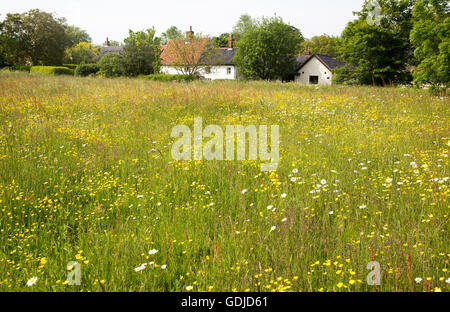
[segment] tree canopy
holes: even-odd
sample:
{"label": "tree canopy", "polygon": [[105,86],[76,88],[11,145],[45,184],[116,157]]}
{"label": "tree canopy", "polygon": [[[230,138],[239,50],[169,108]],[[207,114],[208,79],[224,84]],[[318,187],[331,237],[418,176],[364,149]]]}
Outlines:
{"label": "tree canopy", "polygon": [[85,42],[79,42],[78,44],[70,48],[66,49],[64,63],[72,64],[91,63],[95,62],[97,58],[98,52],[98,48],[94,47],[91,43]]}
{"label": "tree canopy", "polygon": [[239,18],[232,30],[233,35],[235,40],[238,41],[242,38],[243,34],[253,28],[257,25],[257,20],[253,19],[250,15],[246,14],[242,14]]}
{"label": "tree canopy", "polygon": [[302,54],[306,46],[307,46],[310,52],[313,53],[326,54],[324,55],[337,56],[337,47],[336,49],[338,38],[324,34],[319,36],[315,36],[303,42],[301,49],[298,53]]}
{"label": "tree canopy", "polygon": [[88,33],[84,30],[80,29],[79,27],[66,25],[65,27],[65,31],[68,37],[69,42],[69,46],[74,46],[80,43],[81,42],[85,42],[90,43],[92,40]]}
{"label": "tree canopy", "polygon": [[278,17],[264,18],[255,25],[244,32],[241,39],[237,43],[238,48],[236,54],[235,59],[239,72],[244,78],[251,79],[262,79],[267,80],[286,79],[293,74],[295,61],[295,57],[304,39],[300,31],[296,28],[288,24],[284,23],[282,19]]}
{"label": "tree canopy", "polygon": [[0,45],[5,57],[5,61],[10,64],[52,65],[60,65],[63,59],[65,49],[70,43],[62,21],[54,18],[53,14],[44,12],[34,9],[22,14],[8,14],[2,24],[0,38]]}
{"label": "tree canopy", "polygon": [[449,8],[448,1],[444,0],[421,0],[416,3],[413,12],[413,28],[411,32],[411,40],[415,47],[415,55],[420,63],[417,70],[414,74],[414,81],[419,85],[427,83],[432,85],[433,88],[440,87],[448,88],[450,84],[450,27]]}
{"label": "tree canopy", "polygon": [[223,33],[220,35],[212,38],[212,43],[213,43],[215,47],[221,48],[225,48],[228,47],[230,35],[230,33]]}
{"label": "tree canopy", "polygon": [[164,44],[171,40],[178,40],[183,38],[183,34],[181,30],[180,30],[175,26],[170,26],[166,31],[162,33],[161,39],[161,43]]}
{"label": "tree canopy", "polygon": [[155,36],[156,32],[155,28],[150,28],[145,31],[139,31],[135,32],[129,29],[129,36],[124,41],[124,49],[120,56],[121,69],[124,75],[129,76],[146,75],[155,73],[158,69],[161,39]]}
{"label": "tree canopy", "polygon": [[344,80],[352,80],[357,83],[384,85],[394,83],[403,83],[411,81],[411,76],[408,66],[414,62],[411,44],[409,40],[409,34],[412,26],[411,19],[414,0],[379,0],[382,9],[379,24],[368,23],[367,18],[370,10],[368,0],[361,11],[356,13],[358,19],[348,23],[338,43],[338,54],[348,64],[346,68],[338,70],[337,81]]}

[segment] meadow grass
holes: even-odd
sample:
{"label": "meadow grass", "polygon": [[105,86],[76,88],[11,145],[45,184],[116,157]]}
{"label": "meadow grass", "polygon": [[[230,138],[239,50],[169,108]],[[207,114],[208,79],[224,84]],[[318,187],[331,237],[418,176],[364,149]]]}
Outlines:
{"label": "meadow grass", "polygon": [[[0,291],[186,291],[187,285],[196,291],[449,291],[448,179],[449,121],[449,98],[432,96],[420,90],[392,88],[352,87],[314,87],[268,82],[214,82],[168,83],[136,79],[94,79],[1,72],[0,77]],[[277,172],[260,172],[260,161],[173,161],[171,154],[171,129],[180,123],[192,127],[194,117],[203,117],[203,125],[280,125],[280,162]],[[81,263],[81,286],[66,285],[68,261]],[[365,267],[372,259],[381,265],[381,285],[367,285],[366,278],[370,271]],[[34,285],[26,286],[31,277],[38,277]]]}

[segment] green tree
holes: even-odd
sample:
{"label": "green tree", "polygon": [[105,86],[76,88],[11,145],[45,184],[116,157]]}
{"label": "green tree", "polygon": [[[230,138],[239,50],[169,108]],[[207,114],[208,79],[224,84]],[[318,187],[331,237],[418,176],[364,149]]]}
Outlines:
{"label": "green tree", "polygon": [[299,53],[303,53],[306,46],[307,46],[310,52],[313,53],[323,54],[333,56],[337,56],[337,49],[336,47],[338,39],[337,37],[329,36],[324,34],[319,36],[315,36],[307,40],[302,43],[302,47]]}
{"label": "green tree", "polygon": [[36,9],[22,14],[8,14],[3,22],[3,27],[0,37],[0,42],[7,62],[11,64],[51,65],[60,65],[63,59],[65,48],[68,46],[69,42],[64,26],[61,21],[54,18],[52,14],[40,11]]}
{"label": "green tree", "polygon": [[93,63],[96,61],[98,53],[98,48],[95,48],[91,43],[85,42],[79,42],[78,44],[70,48],[66,49],[66,53],[64,63],[74,64],[89,63]]}
{"label": "green tree", "polygon": [[[347,62],[347,66],[337,71],[336,81],[353,80],[358,83],[363,84],[385,85],[395,83],[403,83],[411,81],[412,77],[408,69],[414,62],[411,44],[409,40],[409,33],[411,29],[412,7],[415,0],[385,0],[379,2],[382,9],[379,24],[368,24],[367,18],[370,11],[368,5],[369,1],[366,1],[362,10],[356,14],[360,17],[356,20],[348,23],[338,43],[338,53],[341,59]],[[345,78],[341,75],[350,75]]]}
{"label": "green tree", "polygon": [[241,39],[237,44],[238,48],[236,53],[235,60],[240,73],[244,78],[251,79],[262,79],[267,80],[282,79],[286,79],[293,74],[295,62],[295,57],[304,39],[300,31],[296,28],[290,25],[284,23],[282,19],[278,17],[264,18],[255,26],[250,29],[245,31]]}
{"label": "green tree", "polygon": [[4,25],[2,21],[0,21],[0,67],[4,66],[6,62],[5,55],[4,47],[2,41],[1,41],[3,29]]}
{"label": "green tree", "polygon": [[120,55],[110,53],[105,55],[100,59],[98,63],[99,69],[99,74],[109,78],[116,77],[122,75],[121,66],[120,62],[121,64]]}
{"label": "green tree", "polygon": [[158,66],[154,61],[159,59],[160,51],[160,38],[155,36],[156,32],[154,28],[143,31],[134,32],[130,30],[129,35],[124,41],[124,49],[120,56],[121,70],[125,76],[136,76],[141,74],[146,75],[154,73]]}
{"label": "green tree", "polygon": [[69,40],[69,46],[71,47],[76,45],[81,42],[86,42],[90,43],[92,40],[88,33],[86,31],[79,28],[75,26],[69,26],[65,25],[65,30]]}
{"label": "green tree", "polygon": [[212,38],[212,42],[214,46],[220,48],[224,48],[228,47],[230,35],[230,33],[222,33],[221,35]]}
{"label": "green tree", "polygon": [[180,30],[175,26],[170,26],[166,31],[162,33],[161,39],[161,43],[164,44],[171,40],[179,40],[183,38],[183,34],[181,30]]}
{"label": "green tree", "polygon": [[253,19],[250,15],[246,14],[242,14],[233,28],[232,31],[235,40],[238,41],[242,38],[243,34],[247,31],[254,28],[258,23],[257,20]]}
{"label": "green tree", "polygon": [[415,56],[421,62],[417,70],[414,74],[414,80],[418,85],[427,84],[431,84],[434,89],[441,87],[447,89],[450,84],[450,27],[449,8],[448,1],[444,0],[421,0],[416,3],[413,12],[413,28],[411,32],[411,40],[415,47]]}

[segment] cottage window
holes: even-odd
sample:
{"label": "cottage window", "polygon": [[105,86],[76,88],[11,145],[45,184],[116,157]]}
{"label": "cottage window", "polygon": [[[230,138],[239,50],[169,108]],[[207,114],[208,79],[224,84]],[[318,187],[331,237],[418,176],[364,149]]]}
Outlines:
{"label": "cottage window", "polygon": [[227,67],[227,74],[231,74],[231,70],[232,72],[231,68],[232,67]]}
{"label": "cottage window", "polygon": [[309,76],[309,83],[312,84],[318,84],[319,80],[319,77],[317,76]]}

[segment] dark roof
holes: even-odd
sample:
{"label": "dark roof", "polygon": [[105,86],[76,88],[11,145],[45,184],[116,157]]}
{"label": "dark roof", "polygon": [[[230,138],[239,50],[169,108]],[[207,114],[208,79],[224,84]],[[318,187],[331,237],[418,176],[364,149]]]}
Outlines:
{"label": "dark roof", "polygon": [[215,49],[216,53],[210,60],[204,60],[204,59],[203,55],[199,62],[205,62],[205,64],[212,65],[235,65],[235,62],[233,61],[234,55],[235,57],[236,48],[217,48],[216,51]]}
{"label": "dark roof", "polygon": [[105,46],[100,48],[99,57],[98,55],[97,61],[101,59],[104,55],[111,53],[116,54],[118,54],[123,51],[123,47],[121,46]]}
{"label": "dark roof", "polygon": [[334,57],[322,54],[317,54],[315,53],[310,56],[300,55],[299,54],[296,58],[297,64],[296,71],[300,70],[305,64],[315,56],[322,63],[330,70],[344,66],[346,63],[335,59]]}

